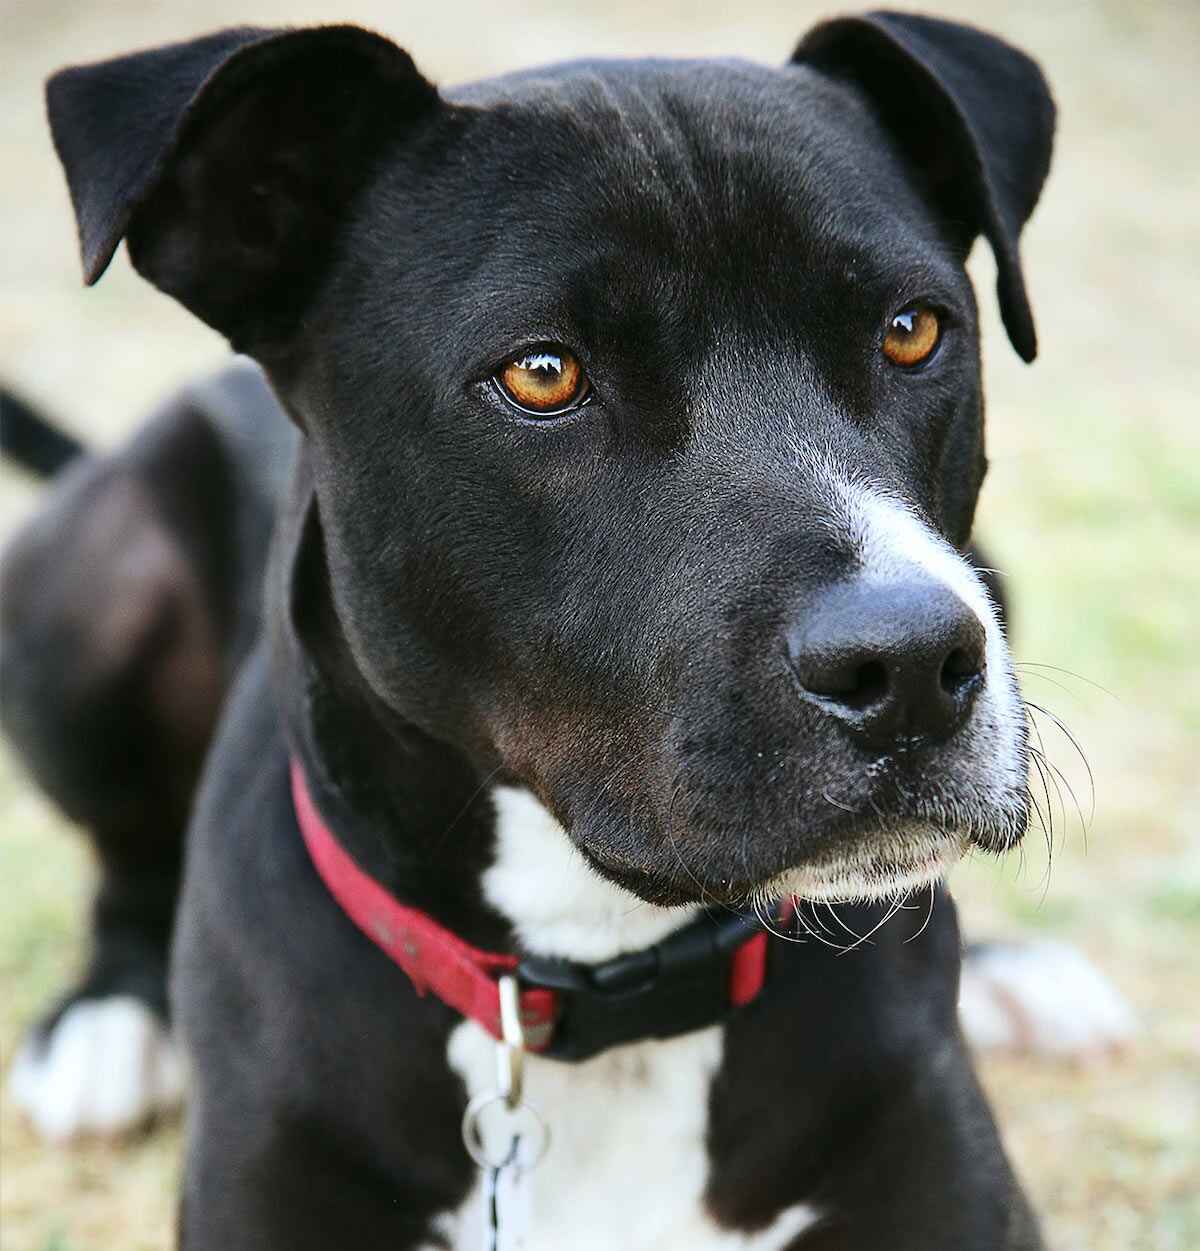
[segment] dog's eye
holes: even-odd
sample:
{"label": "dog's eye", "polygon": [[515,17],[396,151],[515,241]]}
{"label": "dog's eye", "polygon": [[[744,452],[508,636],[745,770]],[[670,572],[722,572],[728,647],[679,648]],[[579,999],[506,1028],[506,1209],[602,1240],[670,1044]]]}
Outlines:
{"label": "dog's eye", "polygon": [[548,345],[523,353],[504,364],[494,376],[495,383],[506,400],[524,413],[540,417],[556,416],[580,405],[588,396],[590,385],[579,360],[564,348]]}
{"label": "dog's eye", "polygon": [[911,368],[921,364],[931,356],[939,341],[940,327],[938,315],[926,305],[914,305],[895,315],[891,320],[883,341],[883,351],[888,360],[900,367]]}

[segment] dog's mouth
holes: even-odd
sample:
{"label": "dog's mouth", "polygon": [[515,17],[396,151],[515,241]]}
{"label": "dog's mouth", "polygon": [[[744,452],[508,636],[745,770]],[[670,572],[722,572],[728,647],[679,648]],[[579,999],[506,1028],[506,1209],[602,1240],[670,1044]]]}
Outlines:
{"label": "dog's mouth", "polygon": [[576,846],[598,872],[647,902],[670,905],[714,902],[744,907],[790,896],[816,902],[873,902],[922,891],[943,880],[970,848],[997,855],[1012,849],[1024,835],[1031,814],[1025,737],[1019,731],[986,706],[966,732],[949,743],[917,737],[897,738],[888,751],[866,750],[828,734],[809,751],[745,747],[761,740],[724,733],[697,748],[676,743],[663,769],[651,758],[640,786],[595,788],[588,774],[570,779],[575,791],[560,808],[548,797]]}
{"label": "dog's mouth", "polygon": [[716,902],[740,906],[768,906],[785,897],[824,903],[887,901],[926,890],[942,881],[971,849],[999,854],[1017,843],[1025,827],[1022,813],[993,814],[991,821],[969,820],[951,823],[925,816],[881,820],[868,830],[849,822],[812,839],[781,839],[774,849],[765,847],[760,858],[744,850],[753,840],[768,844],[772,840],[726,837],[721,841],[738,849],[731,859],[742,871],[729,872],[713,854],[690,857],[681,840],[671,839],[664,855],[662,847],[646,851],[576,842],[585,857],[599,873],[650,902],[674,904]]}

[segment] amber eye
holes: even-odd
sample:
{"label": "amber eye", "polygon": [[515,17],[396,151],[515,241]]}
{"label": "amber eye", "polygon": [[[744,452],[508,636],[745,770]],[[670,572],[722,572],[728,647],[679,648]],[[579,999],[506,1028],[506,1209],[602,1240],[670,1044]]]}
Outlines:
{"label": "amber eye", "polygon": [[508,401],[524,412],[536,416],[555,416],[577,406],[588,396],[589,382],[578,360],[565,349],[554,346],[545,346],[527,352],[509,361],[493,376],[501,392]]}
{"label": "amber eye", "polygon": [[893,316],[883,341],[883,351],[888,360],[900,367],[909,368],[919,365],[929,358],[938,344],[940,333],[939,319],[932,309],[923,305],[914,305]]}

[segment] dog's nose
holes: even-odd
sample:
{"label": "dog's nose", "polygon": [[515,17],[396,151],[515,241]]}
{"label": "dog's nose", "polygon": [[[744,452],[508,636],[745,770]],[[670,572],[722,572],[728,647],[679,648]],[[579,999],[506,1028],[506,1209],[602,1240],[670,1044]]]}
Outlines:
{"label": "dog's nose", "polygon": [[847,725],[856,736],[874,746],[885,747],[902,737],[946,739],[961,725],[985,679],[986,633],[977,615],[945,585],[932,580],[885,583],[856,579],[827,588],[787,630],[788,655],[804,694]]}

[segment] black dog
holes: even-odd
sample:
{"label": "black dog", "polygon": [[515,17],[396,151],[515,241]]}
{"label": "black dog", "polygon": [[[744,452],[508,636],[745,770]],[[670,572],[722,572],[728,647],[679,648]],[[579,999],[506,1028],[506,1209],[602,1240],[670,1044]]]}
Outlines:
{"label": "black dog", "polygon": [[[184,831],[195,785],[230,683],[261,627],[260,593],[271,520],[282,499],[296,434],[256,366],[243,357],[210,379],[188,386],[157,409],[127,444],[96,456],[11,392],[0,391],[0,451],[39,476],[56,476],[52,491],[12,538],[0,566],[0,717],[11,743],[48,796],[91,835],[102,875],[93,914],[91,958],[81,977],[31,1031],[12,1068],[10,1094],[42,1136],[55,1141],[128,1131],[177,1106],[183,1093],[176,1049],[168,1028],[166,966],[183,860]],[[1121,1044],[1131,1031],[1128,1011],[1113,990],[1076,952],[1056,944],[975,944],[966,949],[960,987],[960,1020],[975,1047],[1023,1045],[1058,1054],[1090,1054]],[[1008,596],[988,556],[973,542],[967,552],[1004,623]]]}
{"label": "black dog", "polygon": [[[519,969],[532,1059],[525,1092],[554,1130],[536,1170],[500,1169],[500,1191],[533,1187],[527,1247],[1031,1248],[1040,1243],[974,1079],[955,1020],[958,931],[938,880],[966,846],[1008,849],[1027,823],[1025,726],[1003,637],[981,584],[961,557],[983,472],[977,324],[962,260],[979,232],[993,244],[1005,324],[1023,357],[1035,352],[1016,244],[1048,168],[1053,108],[1034,64],[985,34],[928,19],[879,15],[817,27],[783,71],[730,63],[589,63],[531,72],[439,95],[391,43],[350,27],[281,33],[242,30],[57,76],[49,87],[50,117],[72,191],[89,281],[126,236],[136,267],[261,362],[304,439],[268,582],[270,638],[241,672],[200,789],[177,939],[174,994],[195,1075],[181,1231],[187,1248],[476,1246],[467,1210],[484,1198],[458,1133],[465,1103],[493,1086],[493,999],[458,1013],[481,968]],[[847,906],[843,924],[872,941],[845,959],[818,942],[771,941],[761,991],[735,910],[751,900],[896,899],[928,889],[927,905],[885,925],[882,905]],[[459,960],[457,990],[419,948],[425,940]],[[421,998],[393,960],[440,994]]]}
{"label": "black dog", "polygon": [[[92,919],[92,949],[83,975],[32,1028],[13,1065],[9,1092],[41,1136],[54,1141],[134,1130],[181,1102],[182,1075],[167,1021],[166,966],[183,862],[184,832],[196,781],[232,678],[261,627],[260,590],[272,517],[282,500],[296,434],[256,366],[243,357],[211,378],[184,388],[156,410],[125,445],[108,454],[94,455],[16,395],[0,390],[0,451],[55,486],[12,538],[0,564],[0,716],[11,743],[45,793],[90,834],[102,874]],[[1026,1045],[1055,1054],[1090,1054],[1123,1042],[1129,1031],[1128,1010],[1101,977],[1069,947],[1024,943],[968,946],[960,986],[960,1022],[974,1047]],[[988,556],[973,542],[967,552],[1004,623],[1008,596]]]}

